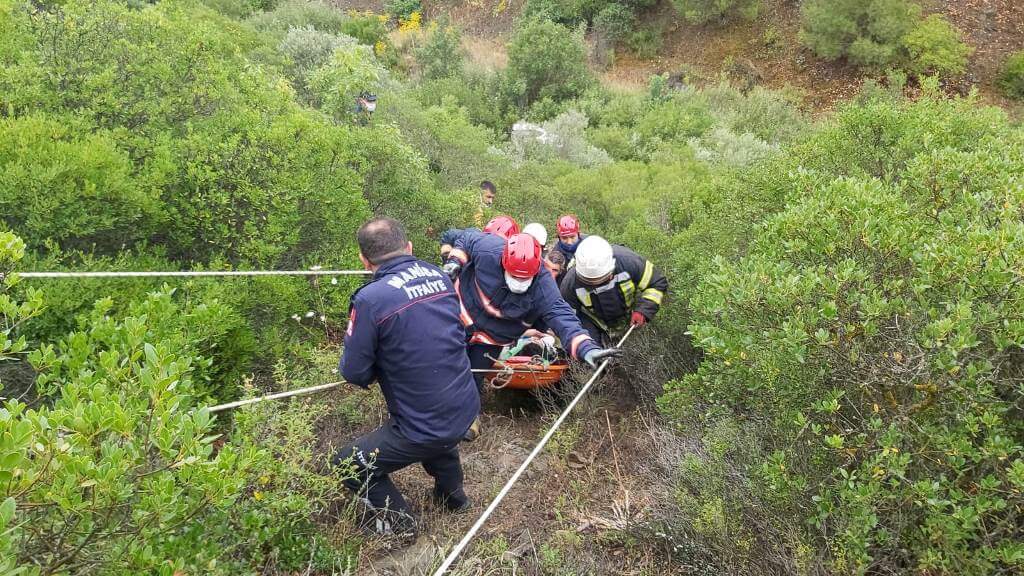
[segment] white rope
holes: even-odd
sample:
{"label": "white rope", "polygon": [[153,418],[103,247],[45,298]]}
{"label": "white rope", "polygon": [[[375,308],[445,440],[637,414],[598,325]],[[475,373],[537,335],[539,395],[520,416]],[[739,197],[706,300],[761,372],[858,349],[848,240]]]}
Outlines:
{"label": "white rope", "polygon": [[[345,383],[345,381],[339,381],[320,385],[288,391],[217,405],[207,408],[209,412],[213,413],[248,405],[268,400],[279,399],[302,395],[310,394],[321,391],[332,389]],[[476,373],[503,373],[526,372],[533,372],[533,370],[513,369],[472,369],[471,372]]]}
{"label": "white rope", "polygon": [[307,394],[330,389],[337,387],[345,383],[345,381],[339,381],[306,388],[277,393],[255,398],[246,399],[214,406],[207,409],[212,413],[269,400],[284,398]]}
{"label": "white rope", "polygon": [[87,278],[148,277],[211,277],[234,276],[325,276],[368,275],[372,272],[363,270],[326,270],[312,269],[310,270],[227,270],[219,271],[215,270],[195,271],[94,271],[72,272],[23,272],[15,273],[21,278]]}
{"label": "white rope", "polygon": [[[576,405],[588,391],[607,366],[610,361],[605,359],[565,409],[533,450],[514,473],[484,512],[445,559],[439,568],[434,572],[432,576],[442,576],[452,566],[459,556],[525,471],[530,464],[543,449]],[[636,327],[635,325],[630,327],[616,346],[620,348]]]}

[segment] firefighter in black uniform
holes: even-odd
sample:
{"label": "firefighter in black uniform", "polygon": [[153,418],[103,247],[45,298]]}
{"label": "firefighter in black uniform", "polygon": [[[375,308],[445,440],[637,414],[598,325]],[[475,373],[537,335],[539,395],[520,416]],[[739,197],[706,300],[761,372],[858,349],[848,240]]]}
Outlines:
{"label": "firefighter in black uniform", "polygon": [[668,287],[667,279],[652,263],[626,247],[610,244],[600,236],[588,236],[580,242],[575,254],[575,265],[567,271],[560,284],[560,290],[563,298],[576,312],[583,326],[597,342],[608,343],[609,331],[628,318],[632,325],[642,326],[652,319],[658,311]]}

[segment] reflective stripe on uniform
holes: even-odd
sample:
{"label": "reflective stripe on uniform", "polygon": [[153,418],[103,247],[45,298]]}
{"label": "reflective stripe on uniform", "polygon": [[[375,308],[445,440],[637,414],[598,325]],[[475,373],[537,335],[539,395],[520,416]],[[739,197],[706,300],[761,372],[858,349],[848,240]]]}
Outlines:
{"label": "reflective stripe on uniform", "polygon": [[660,290],[653,288],[648,288],[641,293],[641,298],[648,300],[656,304],[660,305],[664,296],[664,292]]}
{"label": "reflective stripe on uniform", "polygon": [[619,287],[623,295],[626,309],[632,308],[635,300],[635,293],[636,287],[632,280],[630,280],[620,283]]}
{"label": "reflective stripe on uniform", "polygon": [[654,272],[654,266],[650,261],[646,261],[644,271],[638,286],[639,290],[644,290],[648,287]]}
{"label": "reflective stripe on uniform", "polygon": [[490,299],[486,296],[480,287],[479,282],[475,282],[477,293],[483,307],[489,314],[497,318],[503,318],[501,311],[492,304]]}

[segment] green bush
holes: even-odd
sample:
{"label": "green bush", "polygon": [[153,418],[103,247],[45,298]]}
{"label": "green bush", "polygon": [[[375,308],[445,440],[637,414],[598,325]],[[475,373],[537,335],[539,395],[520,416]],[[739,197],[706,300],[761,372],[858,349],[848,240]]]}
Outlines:
{"label": "green bush", "polygon": [[899,59],[902,39],[914,29],[920,16],[920,7],[906,0],[808,0],[801,5],[802,26],[800,35],[801,41],[821,57],[827,60],[836,60],[845,56],[852,64],[871,70],[880,70]]}
{"label": "green bush", "polygon": [[594,27],[597,32],[613,43],[623,40],[634,30],[637,20],[635,13],[631,7],[618,3],[612,3],[601,10],[594,19]]}
{"label": "green bush", "polygon": [[1015,53],[1008,57],[1001,70],[997,81],[1003,92],[1012,98],[1024,99],[1024,51],[1020,51]]}
{"label": "green bush", "polygon": [[584,22],[590,22],[604,8],[614,3],[614,0],[527,0],[522,14],[527,18],[546,19],[572,26]]}
{"label": "green bush", "polygon": [[288,58],[290,76],[302,87],[311,73],[328,62],[334,50],[343,46],[350,46],[357,41],[349,36],[319,31],[310,26],[290,28],[279,46],[281,52]]}
{"label": "green bush", "polygon": [[283,35],[292,27],[311,27],[322,32],[335,33],[342,33],[344,25],[349,20],[343,12],[318,0],[285,0],[272,10],[255,14],[249,19],[253,26],[260,30]]}
{"label": "green bush", "polygon": [[[881,102],[849,107],[778,167],[787,198],[783,210],[758,226],[745,256],[717,258],[691,299],[694,316],[690,329],[705,355],[697,373],[672,386],[660,405],[683,424],[692,417],[708,432],[721,422],[742,417],[762,431],[747,442],[760,448],[734,462],[751,487],[749,506],[725,508],[774,518],[766,535],[763,522],[729,533],[718,552],[738,571],[750,557],[734,554],[743,539],[762,533],[750,551],[768,546],[786,565],[799,566],[811,555],[824,554],[826,571],[860,574],[870,570],[981,574],[1013,571],[1024,557],[1013,519],[1024,483],[1024,430],[1015,415],[1024,325],[1010,316],[1024,299],[1024,292],[1009,282],[1020,262],[1024,237],[1019,224],[1023,138],[998,111],[977,109],[972,101],[944,101],[930,94],[916,104]],[[864,146],[870,117],[877,145],[864,152],[876,160],[849,162],[848,151]],[[701,502],[721,493],[694,487]],[[700,516],[690,513],[688,521],[699,527]],[[869,168],[885,158],[886,168]]]}
{"label": "green bush", "polygon": [[631,51],[638,57],[642,59],[654,59],[662,49],[664,39],[660,28],[652,27],[644,27],[629,34],[626,39],[626,44]]}
{"label": "green bush", "polygon": [[461,44],[461,32],[452,25],[441,24],[431,29],[425,42],[415,51],[415,57],[423,78],[434,79],[462,76],[465,54]]}
{"label": "green bush", "polygon": [[523,104],[527,105],[546,97],[556,100],[571,98],[581,94],[594,82],[586,63],[586,48],[580,35],[557,23],[543,20],[531,20],[518,28],[509,46],[508,53],[509,62],[507,72],[510,80],[522,89]]}
{"label": "green bush", "polygon": [[651,146],[656,146],[657,143],[685,142],[689,139],[703,135],[714,123],[705,99],[695,92],[683,95],[678,95],[668,100],[653,105],[637,120],[636,129],[639,136]]}
{"label": "green bush", "polygon": [[47,240],[68,248],[92,248],[110,254],[145,237],[157,230],[164,216],[158,190],[147,183],[136,180],[131,156],[105,130],[86,134],[71,123],[36,115],[19,118],[0,119],[0,191],[0,209],[4,225],[24,235],[33,249],[41,248]]}
{"label": "green bush", "polygon": [[678,13],[691,23],[704,24],[712,21],[721,22],[731,18],[742,18],[748,20],[752,20],[756,18],[762,6],[762,0],[671,0]]}
{"label": "green bush", "polygon": [[310,90],[317,98],[317,105],[338,119],[350,118],[355,112],[355,98],[363,91],[376,92],[381,83],[383,71],[377,61],[371,48],[362,45],[340,47],[334,51],[326,64],[311,74],[309,81]]}
{"label": "green bush", "polygon": [[371,12],[363,13],[350,13],[340,28],[341,32],[357,39],[360,43],[375,49],[378,43],[390,44],[387,38],[388,30],[386,21]]}
{"label": "green bush", "polygon": [[946,77],[963,74],[966,70],[968,58],[974,50],[961,40],[961,33],[943,15],[933,14],[922,21],[903,38],[903,45],[908,53],[909,59],[907,70],[911,73],[919,75],[931,74]]}
{"label": "green bush", "polygon": [[407,20],[413,12],[422,12],[421,0],[385,0],[384,5],[385,12],[401,20]]}

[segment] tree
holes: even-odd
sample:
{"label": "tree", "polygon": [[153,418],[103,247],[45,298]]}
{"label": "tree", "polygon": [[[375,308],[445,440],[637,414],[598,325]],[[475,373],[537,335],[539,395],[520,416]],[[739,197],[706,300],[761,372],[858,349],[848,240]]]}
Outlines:
{"label": "tree", "polygon": [[594,81],[586,65],[586,49],[580,33],[548,20],[529,20],[517,30],[508,50],[509,62],[507,73],[510,80],[521,89],[524,106],[545,98],[561,100],[581,95]]}

